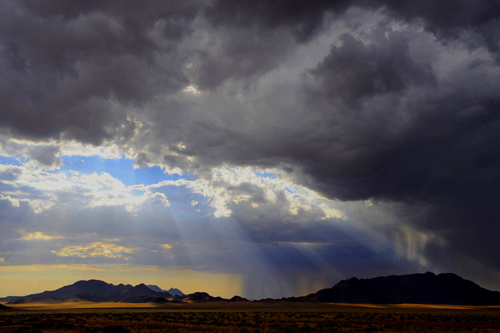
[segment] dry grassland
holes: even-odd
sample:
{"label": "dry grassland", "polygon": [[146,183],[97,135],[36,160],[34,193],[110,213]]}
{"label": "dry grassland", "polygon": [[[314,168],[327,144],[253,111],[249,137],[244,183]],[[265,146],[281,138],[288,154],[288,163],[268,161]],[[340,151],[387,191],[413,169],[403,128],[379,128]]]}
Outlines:
{"label": "dry grassland", "polygon": [[247,332],[251,333],[266,332],[446,332],[500,332],[500,307],[481,307],[402,305],[389,306],[328,304],[322,305],[315,304],[249,303],[225,304],[191,304],[171,305],[159,307],[150,304],[94,303],[72,304],[30,304],[30,307],[18,307],[0,312],[0,332],[24,333],[57,332],[103,332],[107,333],[138,332],[225,332],[230,333]]}

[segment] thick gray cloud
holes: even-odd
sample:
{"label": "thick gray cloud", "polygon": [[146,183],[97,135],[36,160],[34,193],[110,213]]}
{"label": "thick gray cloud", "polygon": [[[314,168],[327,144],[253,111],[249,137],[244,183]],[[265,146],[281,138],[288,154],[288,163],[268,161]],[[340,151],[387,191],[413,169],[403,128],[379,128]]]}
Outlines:
{"label": "thick gray cloud", "polygon": [[48,2],[14,2],[2,2],[2,22],[0,27],[2,79],[0,83],[1,122],[3,128],[29,138],[57,138],[62,137],[97,144],[116,135],[116,126],[125,126],[125,132],[133,125],[124,112],[114,112],[108,101],[114,100],[124,104],[142,103],[160,93],[173,93],[186,85],[187,80],[179,65],[181,61],[176,45],[190,31],[187,23],[194,18],[198,10],[190,2],[129,2],[122,4],[115,2],[81,2],[74,4]]}
{"label": "thick gray cloud", "polygon": [[346,34],[341,36],[342,47],[333,47],[329,55],[315,68],[311,72],[315,79],[319,80],[325,89],[322,93],[324,98],[339,99],[350,108],[356,108],[355,102],[362,102],[364,98],[372,98],[376,95],[399,93],[409,88],[410,85],[435,85],[435,79],[430,67],[417,63],[411,58],[407,41],[404,36],[400,36],[392,32],[387,39],[378,44],[366,45],[361,41],[355,39],[352,35]]}
{"label": "thick gray cloud", "polygon": [[[493,1],[484,0],[475,2],[465,1],[442,1],[438,2],[428,1],[421,1],[417,4],[407,1],[396,1],[390,0],[382,2],[393,16],[406,21],[419,20],[423,21],[425,28],[434,33],[440,38],[449,39],[464,37],[470,46],[475,47],[485,45],[497,54],[499,45],[497,40],[494,36],[499,33],[500,26],[499,17],[500,5]],[[367,1],[362,4],[376,8],[380,6],[380,1]]]}
{"label": "thick gray cloud", "polygon": [[324,17],[326,12],[330,12],[341,13],[348,9],[353,2],[349,0],[323,1],[316,1],[313,3],[305,3],[299,0],[289,1],[242,1],[236,2],[221,0],[215,2],[215,5],[207,10],[207,15],[214,23],[219,25],[255,27],[265,32],[269,29],[277,29],[283,27],[290,30],[300,42],[308,41],[315,34],[322,30],[324,22]]}
{"label": "thick gray cloud", "polygon": [[[307,41],[324,28],[326,14],[340,15],[352,6],[377,10],[385,10],[394,18],[408,22],[422,21],[426,29],[435,34],[440,38],[456,38],[464,34],[474,34],[466,37],[471,46],[477,46],[484,43],[495,52],[498,50],[498,41],[495,35],[499,33],[500,25],[498,18],[500,10],[500,6],[497,2],[487,0],[472,2],[466,0],[458,1],[449,0],[437,2],[433,1],[421,1],[417,4],[411,1],[383,0],[357,0],[315,1],[312,5],[301,1],[242,1],[234,2],[223,0],[218,0],[207,12],[214,23],[232,26],[258,27],[264,30],[284,28],[291,30],[299,41]],[[480,37],[479,41],[473,41],[474,37]]]}
{"label": "thick gray cloud", "polygon": [[[429,239],[418,251],[438,268],[467,272],[459,258],[472,258],[480,266],[500,270],[495,237],[500,231],[496,219],[500,185],[499,130],[500,123],[499,5],[492,2],[444,1],[317,1],[311,4],[301,1],[217,1],[212,2],[104,1],[4,1],[0,6],[0,121],[3,150],[13,156],[17,143],[6,143],[9,138],[46,143],[22,149],[16,154],[27,157],[50,169],[60,165],[61,148],[71,140],[96,146],[114,145],[136,159],[138,165],[155,164],[190,172],[237,196],[248,196],[251,200],[226,204],[233,218],[248,237],[244,240],[263,247],[262,252],[275,267],[283,257],[298,259],[289,261],[313,272],[312,262],[293,246],[271,247],[275,243],[328,243],[318,256],[324,259],[340,249],[333,242],[355,244],[352,235],[325,222],[319,209],[290,214],[291,201],[282,195],[271,205],[259,186],[231,184],[213,180],[212,168],[228,165],[283,169],[283,177],[332,199],[347,201],[369,200],[396,223],[380,223],[366,211],[357,218],[396,243],[412,247],[402,240],[408,227]],[[136,223],[128,211],[94,207],[82,210],[72,220],[92,220],[93,225],[80,224],[83,232],[102,231],[99,226],[125,233],[116,224],[119,218],[129,225]],[[173,227],[161,234],[161,213],[151,213],[151,233],[180,240],[187,230],[176,229],[171,219],[164,223]],[[25,188],[31,200],[43,193]],[[9,182],[1,184],[4,192],[13,190]],[[394,269],[379,263],[380,271]],[[374,259],[380,252],[366,250]]]}
{"label": "thick gray cloud", "polygon": [[258,75],[264,74],[278,67],[288,54],[290,48],[293,47],[294,42],[290,33],[277,31],[268,33],[260,36],[256,30],[237,30],[233,29],[228,31],[221,31],[216,35],[218,40],[221,45],[213,50],[209,49],[205,51],[199,52],[194,70],[196,70],[195,77],[198,88],[212,90],[217,88],[227,80],[234,79],[232,80],[250,79]]}

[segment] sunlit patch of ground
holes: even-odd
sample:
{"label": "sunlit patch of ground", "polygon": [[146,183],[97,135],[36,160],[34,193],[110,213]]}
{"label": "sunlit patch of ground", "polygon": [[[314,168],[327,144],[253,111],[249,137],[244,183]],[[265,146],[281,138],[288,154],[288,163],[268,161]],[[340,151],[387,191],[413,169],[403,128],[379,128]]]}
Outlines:
{"label": "sunlit patch of ground", "polygon": [[128,303],[106,302],[101,303],[89,302],[81,302],[69,302],[47,303],[33,303],[6,305],[12,308],[22,310],[22,309],[31,310],[41,310],[48,309],[46,310],[69,309],[89,309],[112,308],[155,308],[159,306],[151,303]]}

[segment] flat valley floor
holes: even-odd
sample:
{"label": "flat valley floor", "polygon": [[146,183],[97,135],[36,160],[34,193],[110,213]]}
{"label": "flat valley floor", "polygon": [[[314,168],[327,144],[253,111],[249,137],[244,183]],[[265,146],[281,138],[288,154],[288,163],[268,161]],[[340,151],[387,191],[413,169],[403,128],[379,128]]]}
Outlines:
{"label": "flat valley floor", "polygon": [[247,332],[253,333],[264,332],[460,332],[500,332],[500,307],[446,306],[404,305],[367,305],[270,302],[230,303],[206,303],[155,305],[149,304],[95,303],[70,302],[50,304],[23,304],[7,310],[0,310],[0,332],[32,333],[49,332],[132,332],[226,332],[230,333]]}

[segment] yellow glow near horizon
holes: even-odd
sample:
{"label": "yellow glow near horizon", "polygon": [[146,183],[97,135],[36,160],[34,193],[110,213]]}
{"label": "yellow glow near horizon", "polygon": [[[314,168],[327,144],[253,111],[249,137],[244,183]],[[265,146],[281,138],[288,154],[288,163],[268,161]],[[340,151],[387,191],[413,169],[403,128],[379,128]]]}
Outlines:
{"label": "yellow glow near horizon", "polygon": [[50,290],[54,290],[81,280],[97,279],[117,285],[121,283],[135,285],[142,283],[158,285],[162,289],[176,288],[187,294],[201,291],[206,292],[213,296],[218,296],[229,298],[235,295],[241,295],[242,278],[240,275],[209,272],[199,272],[188,269],[164,269],[151,266],[140,267],[99,265],[31,265],[29,266],[0,266],[0,297],[13,296],[23,296]]}

